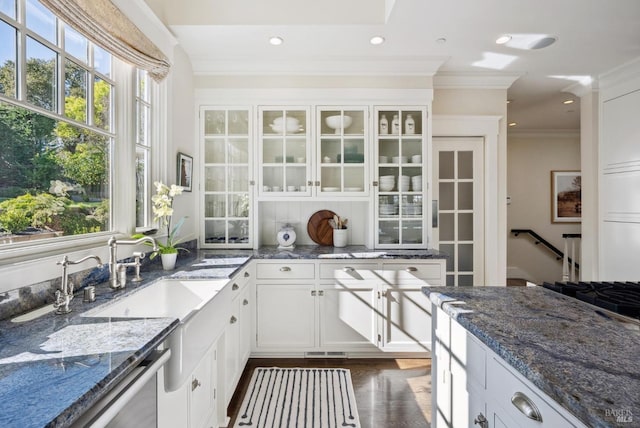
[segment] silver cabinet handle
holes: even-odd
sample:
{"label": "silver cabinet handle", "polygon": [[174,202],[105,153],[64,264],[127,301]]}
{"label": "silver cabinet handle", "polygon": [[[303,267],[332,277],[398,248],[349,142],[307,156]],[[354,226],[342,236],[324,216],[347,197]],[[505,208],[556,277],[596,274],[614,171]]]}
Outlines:
{"label": "silver cabinet handle", "polygon": [[474,425],[480,425],[480,428],[489,428],[489,422],[485,416],[481,413],[474,419]]}
{"label": "silver cabinet handle", "polygon": [[408,272],[416,272],[418,269],[415,267],[411,266],[404,269]]}
{"label": "silver cabinet handle", "polygon": [[522,413],[529,418],[538,422],[542,422],[542,417],[540,412],[531,399],[528,398],[524,393],[520,392],[516,392],[511,399],[512,404]]}
{"label": "silver cabinet handle", "polygon": [[233,290],[235,291],[239,289],[239,285],[237,283],[233,283],[232,287],[232,291]]}
{"label": "silver cabinet handle", "polygon": [[346,273],[350,273],[354,271],[355,269],[352,267],[348,267],[348,266],[341,269]]}
{"label": "silver cabinet handle", "polygon": [[291,270],[291,268],[287,266],[282,266],[280,269],[281,272],[290,272]]}
{"label": "silver cabinet handle", "polygon": [[244,277],[246,278],[250,276],[250,273],[246,271],[244,273]]}
{"label": "silver cabinet handle", "polygon": [[243,305],[245,306],[249,304],[249,301],[246,299],[243,300]]}
{"label": "silver cabinet handle", "polygon": [[318,295],[320,296],[324,296],[324,292],[325,291],[321,290],[319,292],[318,290]]}
{"label": "silver cabinet handle", "polygon": [[317,294],[318,293],[314,290],[311,291],[311,296],[316,296]]}
{"label": "silver cabinet handle", "polygon": [[201,386],[201,383],[197,378],[193,378],[191,385],[192,391],[194,391],[197,387]]}
{"label": "silver cabinet handle", "polygon": [[231,316],[230,320],[230,324],[235,324],[237,322],[237,318],[235,316]]}

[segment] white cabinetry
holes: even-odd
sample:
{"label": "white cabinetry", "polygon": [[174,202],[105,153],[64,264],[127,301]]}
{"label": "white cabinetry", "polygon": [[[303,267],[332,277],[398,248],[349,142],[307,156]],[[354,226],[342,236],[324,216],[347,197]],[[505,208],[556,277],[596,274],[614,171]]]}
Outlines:
{"label": "white cabinetry", "polygon": [[256,293],[257,297],[256,330],[257,335],[255,349],[256,355],[309,352],[320,353],[343,352],[377,353],[381,351],[400,352],[427,352],[430,348],[430,303],[420,290],[426,283],[407,270],[424,273],[433,285],[439,285],[444,277],[444,260],[422,261],[410,264],[406,261],[388,264],[377,261],[354,261],[349,262],[323,261],[310,262],[290,261],[261,261],[257,263]]}
{"label": "white cabinetry", "polygon": [[200,112],[201,128],[201,162],[195,163],[202,166],[201,172],[203,191],[201,192],[202,222],[200,241],[201,247],[243,247],[250,248],[252,244],[252,182],[253,178],[252,163],[251,112],[250,108],[202,107]]}
{"label": "white cabinetry", "polygon": [[229,404],[248,358],[250,348],[252,317],[251,311],[252,307],[252,277],[250,268],[246,268],[237,274],[231,281],[231,290],[230,313],[227,319],[227,325],[225,330],[224,367],[224,385],[225,407]]}
{"label": "white cabinetry", "polygon": [[433,331],[434,351],[432,361],[432,383],[433,387],[432,404],[434,418],[431,425],[435,428],[465,428],[476,425],[493,428],[514,427],[523,428],[532,427],[586,427],[580,421],[532,384],[436,305],[432,305],[433,315]]}
{"label": "white cabinetry", "polygon": [[429,152],[427,142],[427,116],[425,107],[397,106],[399,107],[376,107],[374,115],[376,120],[375,149],[376,162],[375,181],[377,190],[375,199],[376,227],[377,232],[375,246],[379,248],[401,247],[406,248],[427,248],[428,206],[428,196],[427,182],[428,172],[427,166]]}

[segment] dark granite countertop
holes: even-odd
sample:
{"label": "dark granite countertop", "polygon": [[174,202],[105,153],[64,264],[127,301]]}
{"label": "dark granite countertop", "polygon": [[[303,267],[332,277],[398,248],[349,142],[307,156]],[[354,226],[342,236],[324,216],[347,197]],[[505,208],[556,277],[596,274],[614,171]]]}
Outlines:
{"label": "dark granite countertop", "polygon": [[[93,269],[82,281],[70,305],[72,312],[66,315],[57,315],[50,311],[30,321],[12,322],[13,316],[46,301],[43,296],[49,296],[49,285],[38,284],[6,293],[6,307],[1,309],[0,332],[0,426],[4,428],[66,427],[92,406],[164,341],[178,325],[178,320],[171,318],[141,319],[82,318],[81,314],[100,305],[134,292],[162,277],[192,279],[229,278],[253,259],[420,259],[443,258],[447,257],[434,250],[370,250],[363,246],[351,246],[343,248],[316,246],[298,246],[291,250],[283,250],[274,246],[253,250],[195,250],[179,256],[177,270],[172,272],[163,271],[158,261],[144,265],[142,274],[144,281],[137,284],[129,282],[124,290],[112,291],[108,285],[108,271],[106,267]],[[88,303],[82,302],[82,289],[87,285],[96,285],[96,302]]]}
{"label": "dark granite countertop", "polygon": [[177,271],[171,272],[163,271],[157,262],[145,267],[142,284],[128,283],[124,290],[112,291],[106,282],[96,285],[96,302],[83,303],[81,290],[71,302],[72,313],[58,316],[52,311],[30,321],[18,322],[7,319],[0,322],[0,427],[8,428],[66,427],[92,406],[164,341],[179,324],[176,318],[132,319],[91,318],[80,315],[100,305],[131,293],[163,277],[184,278],[227,278],[249,261],[248,257],[227,258],[214,256],[210,259],[202,259],[196,251],[193,255],[180,257]]}
{"label": "dark granite countertop", "polygon": [[[622,427],[637,426],[640,418],[640,333],[638,324],[626,324],[604,314],[598,309],[580,301],[540,287],[489,287],[467,288],[433,287],[422,289],[427,296],[521,374],[589,427]],[[632,415],[633,423],[615,421],[617,415]]]}

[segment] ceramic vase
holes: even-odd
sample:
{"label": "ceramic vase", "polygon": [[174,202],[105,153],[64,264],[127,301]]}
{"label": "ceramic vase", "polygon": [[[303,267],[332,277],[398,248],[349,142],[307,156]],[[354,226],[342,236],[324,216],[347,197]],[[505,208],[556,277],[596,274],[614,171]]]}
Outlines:
{"label": "ceramic vase", "polygon": [[165,270],[171,270],[175,269],[176,261],[177,257],[177,253],[171,253],[169,254],[160,254],[163,268]]}
{"label": "ceramic vase", "polygon": [[336,247],[344,247],[347,245],[348,229],[333,229],[333,246]]}

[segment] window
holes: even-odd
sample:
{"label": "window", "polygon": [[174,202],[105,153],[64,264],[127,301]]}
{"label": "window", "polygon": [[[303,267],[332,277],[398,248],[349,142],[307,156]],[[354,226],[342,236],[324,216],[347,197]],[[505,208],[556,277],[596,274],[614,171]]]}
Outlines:
{"label": "window", "polygon": [[148,76],[147,72],[142,70],[137,70],[136,87],[136,227],[148,227],[150,223],[150,178],[151,138],[151,98],[152,86],[155,85]]}
{"label": "window", "polygon": [[[109,53],[94,45],[70,26],[58,19],[36,0],[0,0],[0,119],[0,249],[20,242],[91,234],[112,230],[112,193],[118,182],[111,162],[116,138],[114,127],[114,94],[116,86],[112,69],[116,61]],[[148,157],[145,153],[145,176]]]}

